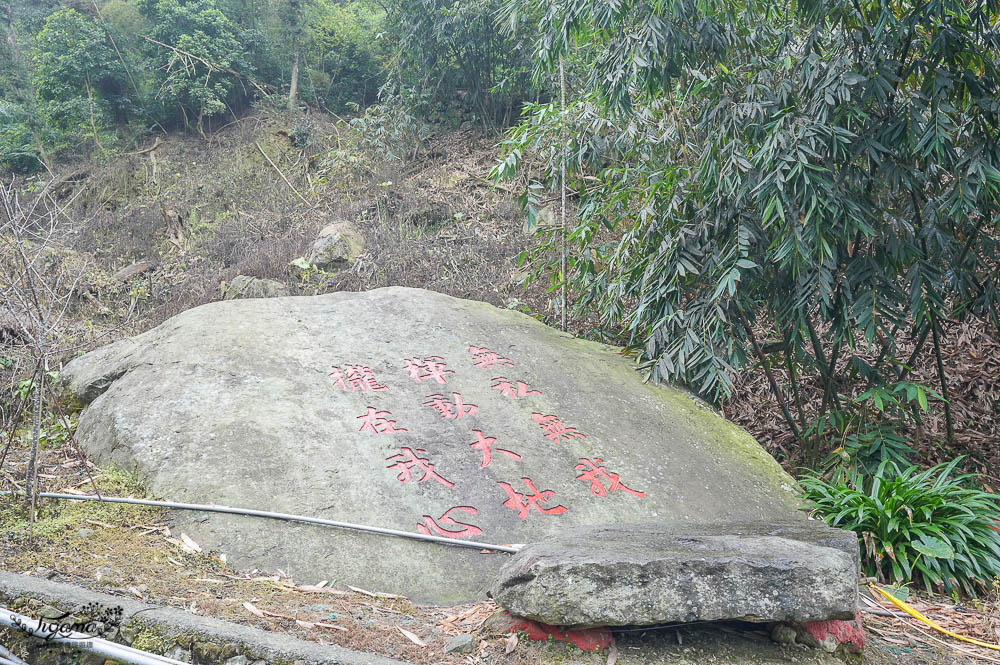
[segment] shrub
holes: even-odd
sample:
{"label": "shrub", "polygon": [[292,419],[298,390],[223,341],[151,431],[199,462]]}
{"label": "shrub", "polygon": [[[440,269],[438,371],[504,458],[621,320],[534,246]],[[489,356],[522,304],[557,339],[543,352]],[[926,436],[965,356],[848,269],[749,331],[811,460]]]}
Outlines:
{"label": "shrub", "polygon": [[856,476],[833,484],[814,474],[800,481],[806,495],[815,505],[815,511],[828,525],[855,531],[860,539],[863,572],[884,582],[920,582],[929,590],[936,589],[975,595],[977,589],[987,588],[1000,574],[1000,533],[992,528],[1000,512],[1000,497],[983,491],[976,486],[975,475],[954,473],[962,457],[924,470],[911,466],[901,471],[891,462],[882,463],[873,476]]}
{"label": "shrub", "polygon": [[402,160],[411,155],[415,157],[422,143],[429,135],[429,127],[408,111],[410,104],[400,96],[393,96],[367,108],[363,114],[351,120],[352,135],[357,139],[361,150],[373,156],[378,156],[387,160]]}
{"label": "shrub", "polygon": [[916,430],[922,423],[923,416],[930,408],[928,398],[942,399],[941,395],[924,385],[908,381],[901,381],[888,385],[876,386],[851,399],[842,409],[832,409],[812,422],[804,434],[808,442],[805,456],[808,463],[813,459],[823,439],[839,443],[821,465],[822,470],[837,473],[856,471],[871,475],[882,462],[892,462],[898,467],[908,466],[913,452],[907,432]]}

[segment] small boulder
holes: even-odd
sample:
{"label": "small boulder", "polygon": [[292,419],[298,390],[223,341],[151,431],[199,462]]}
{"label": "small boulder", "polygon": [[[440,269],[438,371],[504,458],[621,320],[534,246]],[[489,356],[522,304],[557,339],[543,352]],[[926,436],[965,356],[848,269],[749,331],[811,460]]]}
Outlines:
{"label": "small boulder", "polygon": [[797,522],[665,526],[658,524],[584,528],[525,547],[500,570],[490,595],[512,614],[559,626],[616,626],[716,620],[781,621],[820,621],[856,617],[859,556],[856,535],[805,520]]}
{"label": "small boulder", "polygon": [[364,244],[361,234],[349,223],[344,220],[327,225],[322,229],[313,246],[309,259],[309,263],[325,271],[340,270],[350,265],[363,250]]}
{"label": "small boulder", "polygon": [[465,654],[473,652],[477,645],[478,641],[476,637],[470,634],[460,634],[451,639],[445,647],[445,653],[458,653]]}
{"label": "small boulder", "polygon": [[286,296],[290,295],[288,287],[284,284],[275,280],[256,278],[243,275],[238,275],[226,286],[223,297],[224,300],[255,298],[269,298]]}

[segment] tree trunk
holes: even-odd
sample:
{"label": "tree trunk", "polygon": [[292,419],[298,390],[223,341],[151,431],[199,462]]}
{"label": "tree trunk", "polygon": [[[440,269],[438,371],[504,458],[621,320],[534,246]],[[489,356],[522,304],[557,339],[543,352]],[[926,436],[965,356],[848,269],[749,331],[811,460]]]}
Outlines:
{"label": "tree trunk", "polygon": [[42,396],[41,394],[42,382],[45,378],[44,363],[39,363],[34,379],[33,396],[32,446],[28,462],[26,484],[28,496],[29,512],[29,540],[33,539],[33,526],[35,519],[35,514],[37,486],[36,487],[37,477],[36,467],[41,427]]}
{"label": "tree trunk", "polygon": [[94,103],[91,85],[90,85],[89,80],[85,80],[86,89],[88,94],[90,123],[92,128],[93,136],[95,144],[99,151],[103,151],[103,147],[100,142],[94,114]]}
{"label": "tree trunk", "polygon": [[4,19],[7,29],[7,40],[12,53],[12,58],[14,62],[19,62],[20,56],[16,37],[13,26],[12,17],[13,12],[10,1],[9,3],[8,1],[4,15]]}
{"label": "tree trunk", "polygon": [[297,40],[293,42],[294,53],[292,66],[290,86],[288,102],[288,110],[291,111],[295,110],[299,75],[299,50]]}

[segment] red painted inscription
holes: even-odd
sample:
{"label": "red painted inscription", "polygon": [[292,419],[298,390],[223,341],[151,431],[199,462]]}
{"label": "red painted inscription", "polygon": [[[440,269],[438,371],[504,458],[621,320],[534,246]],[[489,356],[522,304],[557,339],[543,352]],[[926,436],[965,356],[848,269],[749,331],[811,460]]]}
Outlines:
{"label": "red painted inscription", "polygon": [[459,419],[465,416],[475,414],[478,410],[478,406],[473,404],[465,404],[461,394],[456,392],[451,392],[452,400],[441,394],[430,395],[423,404],[430,407],[439,413],[444,419]]}
{"label": "red painted inscription", "polygon": [[343,368],[336,366],[332,366],[333,371],[328,375],[334,378],[334,386],[339,387],[345,391],[352,392],[356,390],[360,392],[369,392],[388,391],[388,386],[378,384],[373,372],[368,366],[349,364],[344,364]]}
{"label": "red painted inscription", "polygon": [[494,367],[513,367],[513,363],[509,359],[502,357],[497,353],[483,347],[470,346],[468,350],[473,356],[473,366],[483,369],[490,369]]}
{"label": "red painted inscription", "polygon": [[532,413],[532,419],[540,425],[541,429],[545,432],[544,436],[557,444],[562,443],[563,439],[568,440],[572,438],[578,438],[582,439],[587,438],[574,427],[569,427],[561,420],[553,415],[545,415],[538,413]]}
{"label": "red painted inscription", "polygon": [[439,482],[449,488],[453,488],[454,484],[442,477],[434,470],[435,468],[428,458],[419,456],[426,454],[426,450],[419,448],[415,450],[404,446],[401,453],[386,458],[386,462],[395,462],[386,468],[399,471],[397,478],[400,482],[407,482],[413,479],[413,469],[422,472],[421,477],[417,478],[417,482],[421,482],[430,478]]}
{"label": "red painted inscription", "polygon": [[491,387],[498,390],[502,396],[509,397],[515,399],[523,397],[541,394],[539,390],[529,390],[527,384],[521,381],[512,382],[505,377],[496,377],[492,380],[496,383]]}
{"label": "red painted inscription", "polygon": [[366,413],[356,418],[363,421],[359,431],[374,434],[388,434],[409,431],[402,428],[395,428],[396,421],[390,419],[392,415],[389,411],[379,411],[374,407],[369,406]]}
{"label": "red painted inscription", "polygon": [[[496,443],[496,438],[492,437],[487,437],[479,430],[473,430],[473,434],[477,435],[477,441],[473,442],[470,446],[481,451],[483,455],[483,460],[480,468],[485,468],[492,462],[493,450],[492,446]],[[496,451],[507,456],[516,461],[521,460],[521,455],[505,449],[497,448]]]}
{"label": "red painted inscription", "polygon": [[[424,515],[421,521],[417,525],[418,533],[430,535],[432,530],[436,535],[453,538],[479,535],[483,533],[481,529],[473,525],[462,523],[451,517],[451,512],[459,510],[475,516],[478,512],[476,508],[469,506],[457,506],[451,508],[435,521],[430,515]],[[460,530],[455,531],[442,528],[442,526],[459,527]]]}
{"label": "red painted inscription", "polygon": [[418,358],[406,358],[404,368],[415,383],[420,383],[424,380],[433,380],[440,384],[446,384],[446,375],[454,374],[455,372],[451,370],[445,369],[446,365],[443,358],[438,356],[429,356],[422,359]]}
{"label": "red painted inscription", "polygon": [[543,514],[555,515],[565,513],[568,509],[561,505],[548,508],[542,506],[554,496],[554,490],[538,490],[530,478],[521,478],[530,493],[518,493],[510,484],[503,482],[496,483],[504,490],[508,498],[503,505],[517,512],[520,519],[525,520],[533,507]]}
{"label": "red painted inscription", "polygon": [[[581,464],[576,465],[574,469],[582,473],[576,478],[589,482],[591,491],[595,496],[604,497],[609,492],[621,490],[639,497],[644,497],[646,493],[628,488],[621,483],[619,474],[609,471],[604,467],[605,461],[596,457],[592,460],[581,457]],[[605,488],[606,482],[609,486]]]}

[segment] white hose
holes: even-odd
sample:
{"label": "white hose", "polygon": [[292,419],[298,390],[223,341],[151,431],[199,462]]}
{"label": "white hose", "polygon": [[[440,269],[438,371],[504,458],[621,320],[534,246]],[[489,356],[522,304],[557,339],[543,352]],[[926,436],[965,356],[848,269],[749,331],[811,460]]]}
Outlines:
{"label": "white hose", "polygon": [[[116,497],[38,492],[37,497],[82,501],[94,501],[140,505],[251,516],[307,523],[361,531],[460,547],[516,554],[519,550],[515,547],[455,539],[427,534],[415,533],[380,527],[361,525],[318,518],[251,509],[212,505],[193,504],[153,500]],[[1,491],[0,495],[24,494],[23,492]]]}
{"label": "white hose", "polygon": [[[111,659],[135,665],[186,665],[180,661],[146,652],[82,633],[74,632],[50,634],[37,628],[38,620],[19,614],[5,608],[0,608],[0,624],[53,643],[72,643],[71,647],[99,654]],[[9,657],[0,661],[6,660],[14,665],[19,663]]]}
{"label": "white hose", "polygon": [[16,656],[0,644],[0,665],[28,665],[27,663]]}

